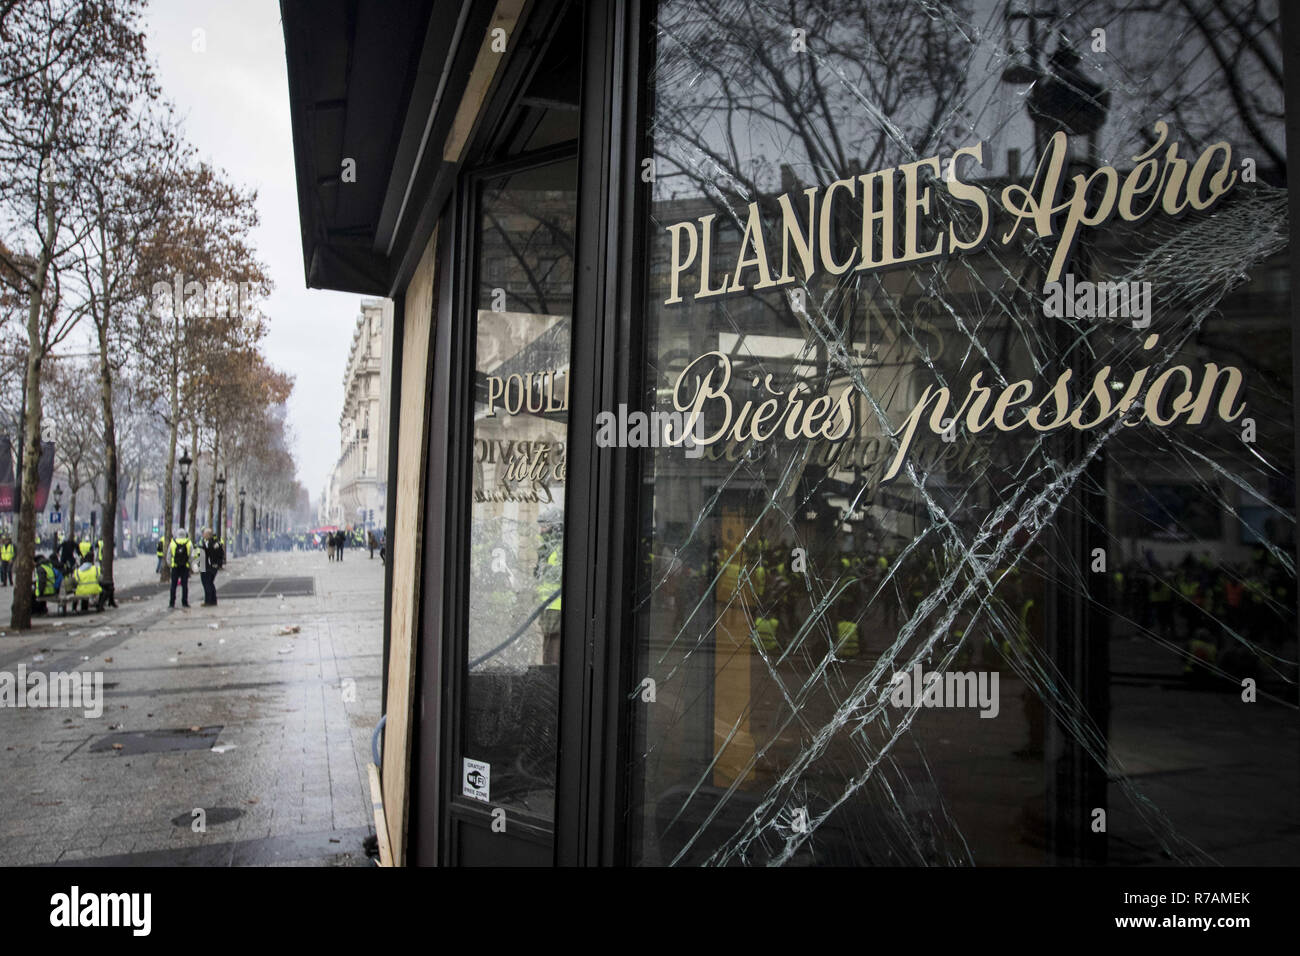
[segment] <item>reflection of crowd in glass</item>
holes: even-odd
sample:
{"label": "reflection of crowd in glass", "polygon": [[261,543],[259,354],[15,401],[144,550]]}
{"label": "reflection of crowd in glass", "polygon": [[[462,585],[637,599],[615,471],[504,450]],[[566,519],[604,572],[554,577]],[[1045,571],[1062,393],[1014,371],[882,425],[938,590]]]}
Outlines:
{"label": "reflection of crowd in glass", "polygon": [[[665,593],[688,598],[689,607],[704,590],[714,586],[716,599],[729,607],[743,610],[750,622],[752,637],[765,654],[776,655],[788,648],[813,612],[814,597],[804,582],[804,574],[818,574],[805,555],[795,556],[793,546],[761,538],[734,548],[719,547],[695,565],[676,552],[659,557],[647,546],[647,569],[654,587],[662,581]],[[847,556],[833,558],[835,574],[821,593],[826,599],[825,621],[832,637],[830,647],[841,660],[861,655],[861,616],[890,564],[890,557],[880,555],[875,557]],[[897,607],[893,606],[890,620],[897,621]]]}
{"label": "reflection of crowd in glass", "polygon": [[[898,552],[830,556],[808,560],[807,573],[821,579],[821,585],[812,592],[796,569],[791,545],[755,538],[733,548],[719,547],[693,564],[681,553],[655,553],[649,540],[643,550],[650,587],[677,598],[677,606],[688,613],[710,588],[719,603],[745,610],[755,646],[770,656],[785,652],[814,611],[814,600],[825,600],[824,618],[838,659],[859,657],[868,606],[880,609],[874,622],[891,641],[899,626],[915,614],[923,601],[941,587],[940,567],[918,554],[898,567]],[[1251,559],[1233,564],[1216,564],[1206,552],[1164,567],[1148,555],[1145,561],[1132,561],[1108,572],[1106,597],[1114,634],[1143,631],[1175,644],[1188,654],[1185,674],[1198,679],[1209,673],[1196,660],[1241,677],[1256,672],[1259,658],[1249,644],[1276,652],[1294,633],[1295,579],[1272,553],[1261,547]],[[989,575],[997,584],[993,606],[981,615],[986,640],[963,640],[972,613],[958,612],[950,634],[962,643],[953,666],[964,667],[995,652],[1006,655],[1042,642],[1042,578],[1010,567]]]}
{"label": "reflection of crowd in glass", "polygon": [[[1192,657],[1217,666],[1234,675],[1250,675],[1255,669],[1256,656],[1239,639],[1274,650],[1294,634],[1295,579],[1269,550],[1259,547],[1252,559],[1232,564],[1215,564],[1208,551],[1195,556],[1190,550],[1178,563],[1163,567],[1148,555],[1145,562],[1132,561],[1110,574],[1109,596],[1117,618],[1115,630],[1122,630],[1125,623],[1187,648]],[[1196,668],[1189,659],[1188,674]]]}

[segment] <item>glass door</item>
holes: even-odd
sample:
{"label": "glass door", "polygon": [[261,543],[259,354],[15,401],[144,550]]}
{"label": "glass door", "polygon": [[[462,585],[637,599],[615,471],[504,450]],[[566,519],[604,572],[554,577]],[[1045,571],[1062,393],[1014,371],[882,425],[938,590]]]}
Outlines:
{"label": "glass door", "polygon": [[571,156],[479,180],[473,214],[475,262],[472,325],[471,472],[466,505],[469,521],[465,638],[461,650],[461,691],[454,706],[458,727],[450,796],[453,859],[460,864],[550,864],[555,808],[564,528],[577,165]]}

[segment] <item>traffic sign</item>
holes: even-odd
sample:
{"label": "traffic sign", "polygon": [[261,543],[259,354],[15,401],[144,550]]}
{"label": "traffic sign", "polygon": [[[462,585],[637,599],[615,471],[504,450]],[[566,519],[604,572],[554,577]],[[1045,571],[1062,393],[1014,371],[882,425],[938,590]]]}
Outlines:
{"label": "traffic sign", "polygon": [[49,517],[49,523],[62,523],[62,513],[59,511],[51,511]]}

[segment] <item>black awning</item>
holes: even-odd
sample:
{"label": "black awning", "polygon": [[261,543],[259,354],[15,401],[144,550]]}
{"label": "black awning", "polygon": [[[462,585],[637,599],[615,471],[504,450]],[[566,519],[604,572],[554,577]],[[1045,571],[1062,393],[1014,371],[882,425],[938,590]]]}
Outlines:
{"label": "black awning", "polygon": [[408,0],[404,2],[364,2],[360,0],[281,0],[306,286],[375,295],[390,295],[393,278],[391,236],[413,211],[408,187],[417,164],[442,153],[426,134],[430,117],[457,105],[464,80],[449,69],[462,36],[473,36],[470,0]]}

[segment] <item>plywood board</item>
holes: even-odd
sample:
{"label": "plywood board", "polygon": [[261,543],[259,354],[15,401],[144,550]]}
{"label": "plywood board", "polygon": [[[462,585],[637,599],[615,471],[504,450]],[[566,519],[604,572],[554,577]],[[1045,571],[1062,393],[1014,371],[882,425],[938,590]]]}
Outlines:
{"label": "plywood board", "polygon": [[392,850],[384,811],[382,793],[382,786],[378,769],[373,763],[368,763],[368,777],[370,786],[374,818],[381,866],[389,867],[393,866]]}
{"label": "plywood board", "polygon": [[437,230],[433,233],[406,290],[403,339],[398,444],[397,486],[390,558],[393,562],[387,712],[382,771],[382,795],[394,865],[404,865],[409,807],[411,740],[412,736],[421,558],[423,551],[424,488],[429,356],[434,305]]}
{"label": "plywood board", "polygon": [[[470,77],[455,116],[444,147],[444,160],[452,162],[459,162],[497,72],[512,49],[511,40],[527,0],[499,0],[471,72]],[[496,38],[504,38],[505,52],[493,48]]]}

